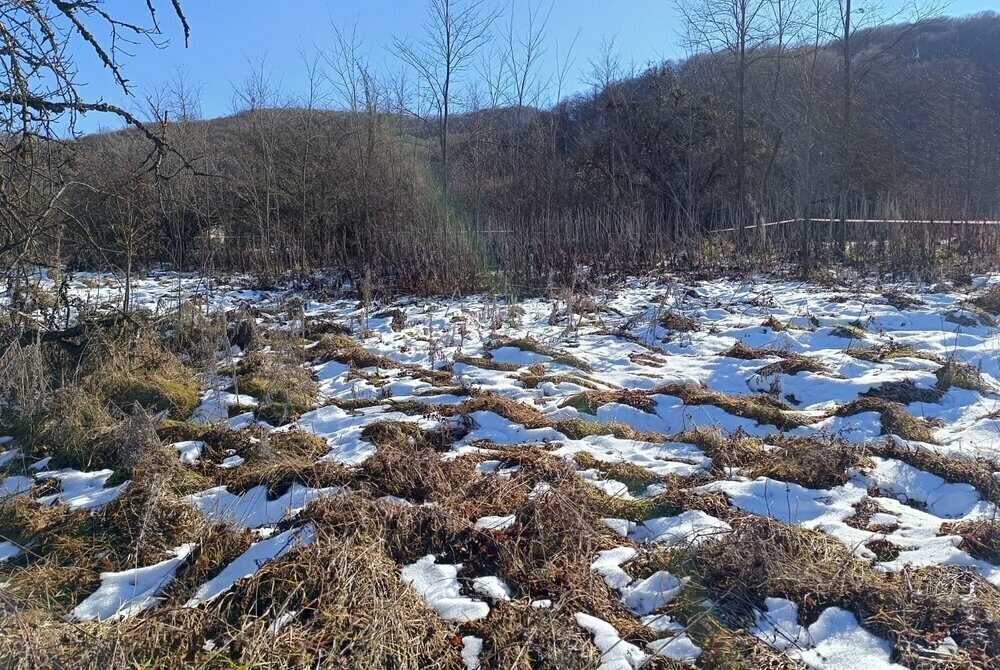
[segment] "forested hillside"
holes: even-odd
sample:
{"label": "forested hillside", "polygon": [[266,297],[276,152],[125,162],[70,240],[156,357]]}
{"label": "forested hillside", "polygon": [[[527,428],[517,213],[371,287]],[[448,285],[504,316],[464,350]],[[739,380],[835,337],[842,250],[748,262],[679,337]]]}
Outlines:
{"label": "forested hillside", "polygon": [[[233,93],[241,111],[226,119],[192,119],[197,103],[180,82],[154,105],[161,135],[193,169],[185,169],[176,155],[167,180],[140,169],[149,144],[136,130],[83,138],[75,160],[76,182],[69,191],[61,253],[79,265],[167,262],[182,267],[213,266],[266,274],[333,266],[384,276],[430,291],[475,285],[498,269],[513,269],[527,285],[582,261],[628,271],[671,253],[693,254],[694,240],[717,229],[744,228],[772,220],[873,218],[939,220],[997,218],[1000,202],[1000,15],[989,12],[972,17],[860,29],[852,33],[847,76],[844,44],[802,18],[793,38],[769,35],[746,61],[742,120],[733,77],[740,64],[724,49],[629,73],[610,47],[593,61],[593,89],[540,109],[510,78],[542,77],[534,60],[511,58],[508,75],[476,75],[444,128],[439,113],[420,114],[419,89],[370,69],[346,36],[317,63],[313,90],[303,97],[281,94],[260,71]],[[837,223],[795,227],[796,238],[780,251],[808,261],[827,256],[831,241],[842,259],[859,236]],[[887,244],[899,230],[878,230],[875,250],[854,246],[855,260],[921,248],[917,261],[924,267],[944,235],[920,230],[897,244]],[[785,239],[791,226],[771,234]]]}

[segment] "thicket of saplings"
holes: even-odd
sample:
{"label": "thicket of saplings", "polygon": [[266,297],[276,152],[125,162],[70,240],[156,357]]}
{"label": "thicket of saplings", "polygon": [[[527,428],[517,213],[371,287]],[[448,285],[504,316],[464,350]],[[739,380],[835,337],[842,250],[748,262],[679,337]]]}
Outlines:
{"label": "thicket of saplings", "polygon": [[[77,267],[125,271],[163,262],[182,269],[247,272],[268,279],[332,268],[375,285],[424,293],[500,288],[516,294],[537,291],[574,276],[580,264],[605,273],[639,272],[663,261],[685,269],[767,269],[792,264],[806,271],[836,263],[930,278],[957,266],[969,271],[990,265],[997,255],[996,227],[955,222],[1000,218],[1000,93],[999,16],[989,12],[972,18],[859,30],[853,37],[850,121],[843,119],[842,47],[836,40],[767,46],[746,70],[745,118],[736,118],[731,83],[733,62],[724,54],[699,56],[636,73],[626,72],[609,53],[595,71],[594,90],[543,109],[494,93],[495,107],[474,108],[450,118],[447,163],[442,159],[440,118],[415,119],[406,111],[418,102],[392,92],[389,80],[354,63],[346,70],[365,101],[340,112],[272,90],[264,72],[236,91],[240,113],[207,122],[191,118],[190,90],[180,85],[158,110],[173,120],[156,129],[196,170],[184,169],[172,153],[158,174],[147,169],[148,143],[135,130],[94,136],[52,151],[73,153],[69,162],[54,161],[73,175],[52,225],[36,237],[32,258]],[[930,221],[922,224],[850,223],[854,219]],[[759,223],[787,219],[800,222],[760,229]],[[744,150],[735,151],[739,127]]]}

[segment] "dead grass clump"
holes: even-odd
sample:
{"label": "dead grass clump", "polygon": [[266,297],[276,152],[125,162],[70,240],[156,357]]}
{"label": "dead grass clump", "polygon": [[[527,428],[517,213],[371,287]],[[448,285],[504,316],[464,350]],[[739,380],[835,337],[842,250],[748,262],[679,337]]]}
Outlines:
{"label": "dead grass clump", "polygon": [[313,407],[316,402],[319,386],[313,375],[306,369],[298,365],[282,362],[276,356],[254,353],[247,356],[238,367],[234,391],[253,395],[261,399],[256,415],[272,424],[281,425],[291,422]]}
{"label": "dead grass clump", "polygon": [[401,332],[406,326],[407,321],[405,313],[401,310],[397,308],[390,309],[381,311],[373,315],[372,318],[380,319],[389,318],[390,320],[390,328],[395,332]]}
{"label": "dead grass clump", "polygon": [[524,403],[491,393],[484,393],[476,397],[463,401],[450,410],[452,415],[465,414],[471,414],[478,411],[487,411],[495,413],[512,422],[520,424],[528,428],[540,428],[549,426],[550,422],[540,411]]}
{"label": "dead grass clump", "polygon": [[460,363],[486,370],[509,372],[514,372],[522,369],[524,366],[518,364],[495,361],[491,358],[481,357],[472,357],[459,354],[455,354],[454,363]]}
{"label": "dead grass clump", "polygon": [[725,612],[719,612],[712,601],[712,592],[701,583],[700,578],[683,555],[658,548],[645,546],[640,548],[638,556],[628,563],[630,572],[642,576],[662,570],[690,579],[679,595],[657,610],[658,614],[667,616],[685,626],[685,632],[702,650],[699,660],[699,667],[753,670],[760,668],[791,670],[799,667],[784,654],[771,648],[755,637],[742,630],[742,625],[726,620]]}
{"label": "dead grass clump", "polygon": [[178,462],[176,455],[164,451],[159,454],[147,456],[137,465],[127,488],[118,498],[90,515],[83,531],[78,538],[80,545],[78,549],[72,542],[62,553],[65,558],[69,552],[81,551],[84,555],[95,556],[99,553],[92,544],[93,539],[102,538],[101,548],[108,551],[106,558],[118,570],[149,564],[162,560],[165,553],[185,542],[196,542],[203,532],[206,523],[199,511],[184,500],[183,496],[189,492],[184,485],[187,480],[186,468]]}
{"label": "dead grass clump", "polygon": [[471,623],[469,631],[485,640],[480,660],[483,668],[501,668],[513,670],[533,670],[537,668],[597,668],[600,664],[600,651],[593,643],[591,635],[577,624],[575,618],[577,606],[570,601],[556,603],[550,608],[536,608],[520,603],[497,608],[487,619]]}
{"label": "dead grass clump", "polygon": [[0,506],[0,540],[9,541],[20,547],[31,551],[50,531],[65,519],[65,509],[58,506],[49,506],[41,505],[28,496],[16,496],[4,499]]}
{"label": "dead grass clump", "polygon": [[953,387],[974,391],[981,393],[986,393],[990,390],[979,370],[968,364],[949,360],[934,373],[937,379],[937,388],[943,391]]}
{"label": "dead grass clump", "polygon": [[753,621],[753,608],[761,608],[766,597],[784,597],[800,604],[800,615],[805,620],[812,620],[826,607],[848,605],[849,609],[857,606],[853,601],[859,591],[879,586],[879,581],[866,564],[856,558],[840,543],[818,532],[785,525],[767,518],[751,516],[732,523],[734,531],[688,551],[691,568],[703,581],[734,621]]}
{"label": "dead grass clump", "polygon": [[941,453],[925,448],[912,448],[899,444],[891,439],[866,445],[867,450],[873,455],[900,460],[917,468],[936,475],[949,482],[971,484],[983,498],[1000,505],[1000,482],[994,474],[999,469],[996,462],[959,457]]}
{"label": "dead grass clump", "polygon": [[792,482],[811,489],[826,489],[847,483],[849,470],[872,466],[871,462],[853,445],[845,440],[834,438],[800,437],[781,437],[775,439],[773,448],[761,453],[761,457],[749,467],[751,477],[765,476],[781,481]]}
{"label": "dead grass clump", "polygon": [[882,293],[886,303],[900,311],[908,310],[914,307],[926,305],[923,301],[908,295],[899,291],[889,290]]}
{"label": "dead grass clump", "polygon": [[829,369],[824,365],[808,357],[793,352],[772,348],[755,348],[747,346],[741,342],[737,342],[729,349],[719,354],[721,356],[745,360],[753,360],[771,358],[780,358],[778,362],[767,365],[759,369],[756,374],[763,376],[782,374],[794,375],[803,372],[830,373]]}
{"label": "dead grass clump", "polygon": [[192,301],[187,301],[180,304],[178,308],[159,321],[158,325],[167,347],[193,363],[215,363],[216,352],[229,346],[225,316],[221,314],[210,315],[202,305]]}
{"label": "dead grass clump", "polygon": [[832,414],[841,417],[848,417],[867,412],[875,412],[880,414],[883,434],[894,434],[904,439],[935,444],[932,425],[925,420],[915,417],[905,410],[903,406],[898,403],[879,398],[869,397],[861,397],[837,408]]}
{"label": "dead grass clump", "polygon": [[978,308],[992,315],[996,315],[1000,316],[1000,286],[993,286],[984,293],[972,299],[970,302]]}
{"label": "dead grass clump", "polygon": [[399,363],[385,357],[370,352],[348,335],[336,334],[322,339],[316,346],[308,350],[309,355],[315,360],[322,362],[333,360],[359,369],[370,368],[392,369],[400,367]]}
{"label": "dead grass clump", "polygon": [[768,328],[775,332],[783,332],[789,329],[790,325],[780,321],[773,315],[769,315],[765,321],[760,326]]}
{"label": "dead grass clump", "polygon": [[140,341],[129,355],[117,358],[93,373],[87,383],[98,396],[124,411],[129,411],[136,404],[153,413],[167,411],[172,419],[183,420],[191,414],[201,401],[200,387],[193,373],[184,366],[174,355],[164,350],[147,337]]}
{"label": "dead grass clump", "polygon": [[29,445],[35,455],[52,457],[54,467],[73,467],[85,470],[91,469],[101,462],[102,453],[97,444],[101,438],[110,435],[115,425],[116,421],[97,397],[76,386],[63,386],[41,402],[41,409],[36,416],[20,415],[15,426],[15,433],[22,444]]}
{"label": "dead grass clump", "polygon": [[615,403],[629,406],[648,413],[655,413],[656,407],[655,402],[646,392],[639,390],[625,390],[621,391],[590,391],[574,394],[560,404],[560,407],[572,407],[582,413],[596,415],[597,409],[606,404]]}
{"label": "dead grass clump", "polygon": [[940,401],[944,392],[939,388],[926,388],[917,386],[913,381],[907,380],[906,381],[888,382],[875,387],[860,395],[864,397],[877,398],[905,405],[913,403],[936,403]]}
{"label": "dead grass clump", "polygon": [[700,331],[700,325],[696,319],[671,311],[667,311],[660,317],[659,322],[662,327],[668,330],[685,333]]}
{"label": "dead grass clump", "polygon": [[557,385],[562,384],[574,384],[589,390],[598,390],[597,385],[590,381],[579,376],[571,375],[536,373],[530,369],[518,376],[519,382],[520,380],[526,389],[534,389],[543,384],[549,383]]}
{"label": "dead grass clump", "polygon": [[996,327],[998,323],[996,318],[992,314],[976,305],[971,303],[963,304],[961,309],[954,309],[945,313],[945,320],[963,327],[976,327],[983,326],[991,328]]}
{"label": "dead grass clump", "polygon": [[963,521],[943,524],[940,534],[958,535],[963,538],[961,548],[975,558],[995,565],[1000,564],[1000,520],[987,519],[975,521]]}
{"label": "dead grass clump", "polygon": [[737,342],[727,350],[719,353],[719,356],[734,358],[742,360],[755,360],[775,357],[782,358],[790,356],[789,352],[784,351],[772,348],[758,348],[750,347],[741,342]]}
{"label": "dead grass clump", "polygon": [[841,324],[834,327],[830,333],[832,336],[854,340],[862,340],[866,338],[867,333],[863,327],[859,322],[854,322],[849,324]]}
{"label": "dead grass clump", "polygon": [[787,404],[773,397],[761,394],[746,396],[731,396],[694,384],[675,383],[653,389],[649,394],[664,394],[678,397],[687,405],[714,405],[733,415],[754,420],[761,424],[773,425],[781,430],[789,430],[813,423],[812,419],[795,414]]}
{"label": "dead grass clump", "polygon": [[896,343],[892,343],[888,345],[879,345],[863,348],[848,348],[845,353],[855,358],[875,363],[882,363],[901,358],[915,358],[933,361],[941,363],[941,359],[934,354],[920,350],[913,346]]}
{"label": "dead grass clump", "polygon": [[746,467],[758,461],[763,451],[763,443],[760,439],[749,436],[740,431],[725,436],[717,427],[698,427],[686,431],[674,437],[676,441],[694,444],[712,459],[713,469],[720,474],[724,468],[741,468]]}
{"label": "dead grass clump", "polygon": [[612,435],[619,439],[656,443],[666,442],[667,438],[661,434],[649,431],[637,431],[629,425],[621,422],[613,421],[606,422],[590,421],[576,418],[557,421],[552,424],[553,428],[570,439],[581,440],[593,435]]}
{"label": "dead grass clump", "polygon": [[505,347],[512,347],[552,358],[554,362],[576,368],[589,373],[592,369],[590,365],[581,359],[566,352],[544,344],[530,337],[524,338],[495,338],[490,344],[489,349],[495,349]]}
{"label": "dead grass clump", "polygon": [[304,323],[303,336],[310,340],[315,340],[320,338],[325,335],[337,335],[350,336],[352,332],[351,328],[344,324],[332,318],[307,318]]}
{"label": "dead grass clump", "polygon": [[[384,668],[457,670],[463,667],[459,645],[453,644],[454,627],[436,615],[416,592],[400,579],[400,565],[389,555],[386,511],[373,512],[376,506],[353,504],[342,495],[324,502],[348,506],[352,519],[342,514],[338,520],[313,517],[318,529],[314,542],[262,567],[252,578],[237,585],[222,605],[222,613],[234,624],[247,614],[260,618],[252,637],[254,644],[239,644],[226,653],[241,665],[265,663],[286,664],[290,658],[313,667],[348,660],[349,667],[372,670]],[[280,615],[296,611],[295,619],[276,637],[267,634],[264,629]]]}
{"label": "dead grass clump", "polygon": [[217,575],[234,560],[249,548],[259,537],[247,529],[239,529],[227,524],[218,524],[205,529],[197,545],[177,572],[174,579],[164,591],[165,606],[183,607],[200,586]]}
{"label": "dead grass clump", "polygon": [[517,511],[515,524],[508,532],[510,536],[497,554],[497,574],[510,584],[516,584],[520,591],[534,598],[548,598],[554,601],[572,600],[583,611],[601,617],[614,624],[617,619],[629,618],[616,596],[590,567],[596,552],[616,546],[614,536],[581,493],[587,485],[574,475],[572,479],[561,479],[553,482],[550,490],[528,501]]}
{"label": "dead grass clump", "polygon": [[901,573],[884,573],[855,558],[844,545],[822,534],[759,517],[746,517],[731,523],[735,532],[703,544],[689,552],[692,566],[733,622],[749,622],[766,597],[784,597],[799,604],[800,621],[811,622],[827,607],[834,606],[851,611],[866,628],[891,641],[899,662],[915,667],[935,657],[932,652],[946,636],[951,636],[959,646],[954,667],[988,667],[1000,654],[1000,593],[988,586],[974,571],[965,568],[939,567],[907,570]]}
{"label": "dead grass clump", "polygon": [[415,502],[437,502],[441,498],[450,496],[454,489],[459,470],[464,476],[471,476],[471,470],[441,460],[438,454],[427,448],[402,449],[388,446],[381,448],[363,464],[357,476],[357,481],[379,495],[388,495]]}
{"label": "dead grass clump", "polygon": [[805,372],[824,374],[829,374],[830,370],[825,365],[805,356],[789,356],[777,362],[764,366],[757,370],[756,374],[765,377],[782,374],[787,375],[794,375]]}
{"label": "dead grass clump", "polygon": [[[331,461],[318,460],[329,452],[330,447],[326,441],[311,433],[299,430],[277,431],[263,435],[257,440],[239,440],[241,431],[234,431],[239,442],[228,441],[235,446],[220,450],[220,445],[231,436],[224,430],[216,434],[204,436],[214,441],[211,460],[219,460],[228,455],[241,455],[246,461],[237,468],[221,469],[211,465],[202,465],[208,474],[227,486],[232,493],[241,493],[260,485],[266,486],[270,497],[282,495],[294,482],[313,488],[323,488],[343,485],[351,480],[351,475],[343,466]],[[203,463],[206,454],[203,449]],[[209,444],[206,439],[206,451]]]}
{"label": "dead grass clump", "polygon": [[651,485],[660,481],[661,477],[640,466],[627,462],[610,462],[598,460],[586,452],[580,452],[574,455],[574,460],[578,466],[584,469],[596,469],[606,477],[625,484],[633,495],[641,494]]}
{"label": "dead grass clump", "polygon": [[[767,319],[760,326],[768,328],[775,332],[783,332],[789,330],[811,330],[809,328],[789,322],[783,322],[779,320],[773,315],[769,315]],[[815,324],[813,317],[809,318],[814,321]]]}

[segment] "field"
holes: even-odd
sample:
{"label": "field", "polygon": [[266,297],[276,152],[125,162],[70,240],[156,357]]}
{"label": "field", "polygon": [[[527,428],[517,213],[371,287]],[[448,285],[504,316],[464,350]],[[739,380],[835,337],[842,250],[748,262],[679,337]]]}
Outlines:
{"label": "field", "polygon": [[122,287],[110,277],[82,274],[69,281],[64,309],[36,297],[34,310],[49,326],[12,342],[0,361],[3,398],[0,483],[0,667],[102,667],[585,668],[1000,668],[1000,329],[1000,276],[931,285],[880,285],[864,280],[810,283],[775,277],[728,279],[653,275],[517,301],[481,296],[371,302],[311,285],[271,287],[163,273],[135,280],[131,316],[115,315]]}

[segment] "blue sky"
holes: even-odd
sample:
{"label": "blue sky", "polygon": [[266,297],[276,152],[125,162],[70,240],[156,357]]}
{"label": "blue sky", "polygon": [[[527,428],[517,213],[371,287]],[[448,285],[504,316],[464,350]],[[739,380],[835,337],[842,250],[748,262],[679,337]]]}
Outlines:
{"label": "blue sky", "polygon": [[[356,26],[373,62],[396,68],[398,62],[389,48],[394,35],[404,38],[417,35],[427,7],[424,0],[181,0],[192,28],[190,45],[186,50],[176,21],[166,21],[170,3],[160,0],[160,15],[171,44],[160,50],[144,44],[132,48],[133,57],[126,64],[127,77],[136,84],[134,99],[127,99],[92,58],[80,57],[78,65],[88,98],[100,98],[141,112],[143,97],[181,71],[201,89],[201,115],[212,118],[232,112],[233,89],[263,57],[270,79],[289,95],[305,89],[304,54],[331,44],[331,25]],[[583,89],[590,58],[598,53],[604,40],[612,37],[623,60],[639,66],[684,55],[678,39],[679,22],[671,0],[531,0],[551,12],[548,20],[546,70],[555,70],[556,45],[563,54],[575,39],[574,62],[567,84],[573,91]],[[946,13],[959,16],[990,8],[1000,9],[1000,0],[954,0]],[[107,9],[127,14],[143,4],[135,0],[107,0]],[[94,131],[104,124],[119,125],[105,116],[81,120],[80,131]],[[509,0],[500,4],[523,16],[529,0]]]}

